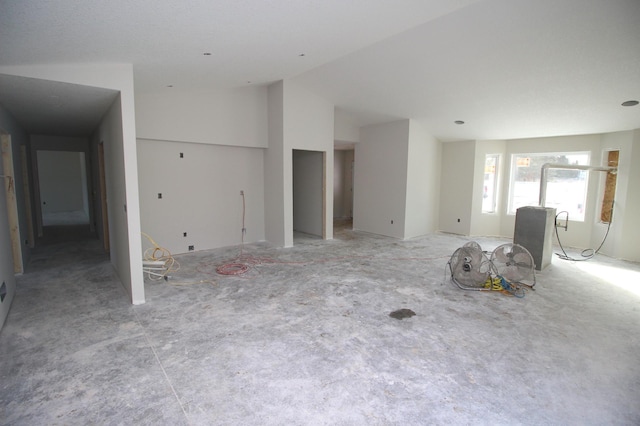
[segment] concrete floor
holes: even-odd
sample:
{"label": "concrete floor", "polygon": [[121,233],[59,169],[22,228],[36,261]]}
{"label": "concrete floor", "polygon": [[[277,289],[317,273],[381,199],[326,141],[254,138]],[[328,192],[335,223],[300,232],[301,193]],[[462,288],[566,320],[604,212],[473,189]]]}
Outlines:
{"label": "concrete floor", "polygon": [[[519,299],[494,292],[460,291],[444,276],[448,258],[468,239],[449,235],[435,235],[404,241],[339,229],[333,241],[298,235],[293,249],[277,249],[265,244],[247,245],[244,253],[263,259],[242,278],[216,275],[214,267],[238,255],[238,247],[177,256],[183,267],[169,282],[147,282],[147,304],[131,307],[97,241],[52,242],[36,251],[26,274],[17,278],[19,289],[0,339],[0,423],[15,425],[124,424],[262,425],[575,424],[640,424],[640,265],[599,256],[588,262],[573,263],[557,260],[539,275],[536,290]],[[399,321],[388,314],[402,308],[413,310],[417,315]],[[483,248],[489,251],[506,240],[478,238]]]}

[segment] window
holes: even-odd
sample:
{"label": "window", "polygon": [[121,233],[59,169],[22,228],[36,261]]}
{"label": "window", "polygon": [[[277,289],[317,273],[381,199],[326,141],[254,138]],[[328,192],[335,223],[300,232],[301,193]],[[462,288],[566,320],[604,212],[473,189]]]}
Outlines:
{"label": "window", "polygon": [[498,171],[500,155],[498,154],[487,154],[485,158],[483,192],[482,209],[482,213],[495,213],[497,209],[498,185]]}
{"label": "window", "polygon": [[[509,214],[515,214],[517,208],[524,206],[539,206],[540,175],[542,166],[547,163],[585,165],[589,165],[589,154],[585,152],[571,152],[569,153],[551,153],[517,154],[512,155],[512,161],[509,203]],[[549,168],[547,175],[547,185],[545,206],[555,208],[558,212],[567,211],[571,220],[584,221],[584,211],[586,199],[588,175],[588,171],[559,169]]]}

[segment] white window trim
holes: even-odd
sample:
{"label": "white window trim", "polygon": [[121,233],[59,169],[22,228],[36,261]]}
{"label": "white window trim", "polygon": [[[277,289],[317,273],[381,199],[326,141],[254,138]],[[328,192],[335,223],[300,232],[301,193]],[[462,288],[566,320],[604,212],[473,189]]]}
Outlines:
{"label": "white window trim", "polygon": [[[551,152],[515,152],[511,153],[510,169],[509,174],[510,172],[508,187],[508,196],[506,202],[506,214],[510,216],[515,216],[516,213],[515,208],[512,212],[513,199],[514,195],[513,193],[515,185],[514,185],[516,166],[516,157],[531,156],[538,156],[579,155],[587,155],[587,165],[590,164],[591,158],[591,151],[561,151],[555,152]],[[588,203],[589,183],[589,177],[586,178],[585,185],[585,203],[584,201],[585,208]],[[581,222],[585,222],[587,215],[585,213],[583,218],[578,220],[570,217],[570,221]]]}

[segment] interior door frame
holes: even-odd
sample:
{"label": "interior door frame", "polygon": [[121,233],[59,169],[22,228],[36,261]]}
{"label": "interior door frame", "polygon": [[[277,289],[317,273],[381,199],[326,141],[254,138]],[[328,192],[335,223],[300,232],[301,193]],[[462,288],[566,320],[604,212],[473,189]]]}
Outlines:
{"label": "interior door frame", "polygon": [[9,225],[13,258],[14,273],[19,274],[24,273],[21,239],[19,226],[18,207],[16,195],[15,173],[13,162],[13,152],[12,148],[11,135],[1,130],[0,131],[0,137],[3,168],[3,177],[1,180],[5,188],[5,193],[7,209],[7,213]]}
{"label": "interior door frame", "polygon": [[98,165],[100,196],[103,242],[103,247],[105,252],[109,252],[110,248],[109,230],[108,209],[107,200],[106,177],[104,143],[102,140],[98,145]]}

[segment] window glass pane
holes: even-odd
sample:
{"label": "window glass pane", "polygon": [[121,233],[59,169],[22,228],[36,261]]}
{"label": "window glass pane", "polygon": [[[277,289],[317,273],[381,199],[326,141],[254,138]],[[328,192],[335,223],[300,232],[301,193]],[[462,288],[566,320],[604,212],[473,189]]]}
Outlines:
{"label": "window glass pane", "polygon": [[[523,206],[537,206],[539,202],[540,179],[541,169],[544,163],[589,165],[589,153],[577,153],[521,154],[513,154],[512,175],[510,193],[509,213],[515,213],[516,209]],[[556,208],[558,212],[568,210],[571,220],[583,221],[587,187],[588,171],[578,170],[548,169],[547,192],[545,206]]]}
{"label": "window glass pane", "polygon": [[495,154],[486,154],[484,173],[483,193],[482,212],[485,213],[495,213],[497,204],[497,184],[498,182],[497,175],[499,163],[499,155]]}

